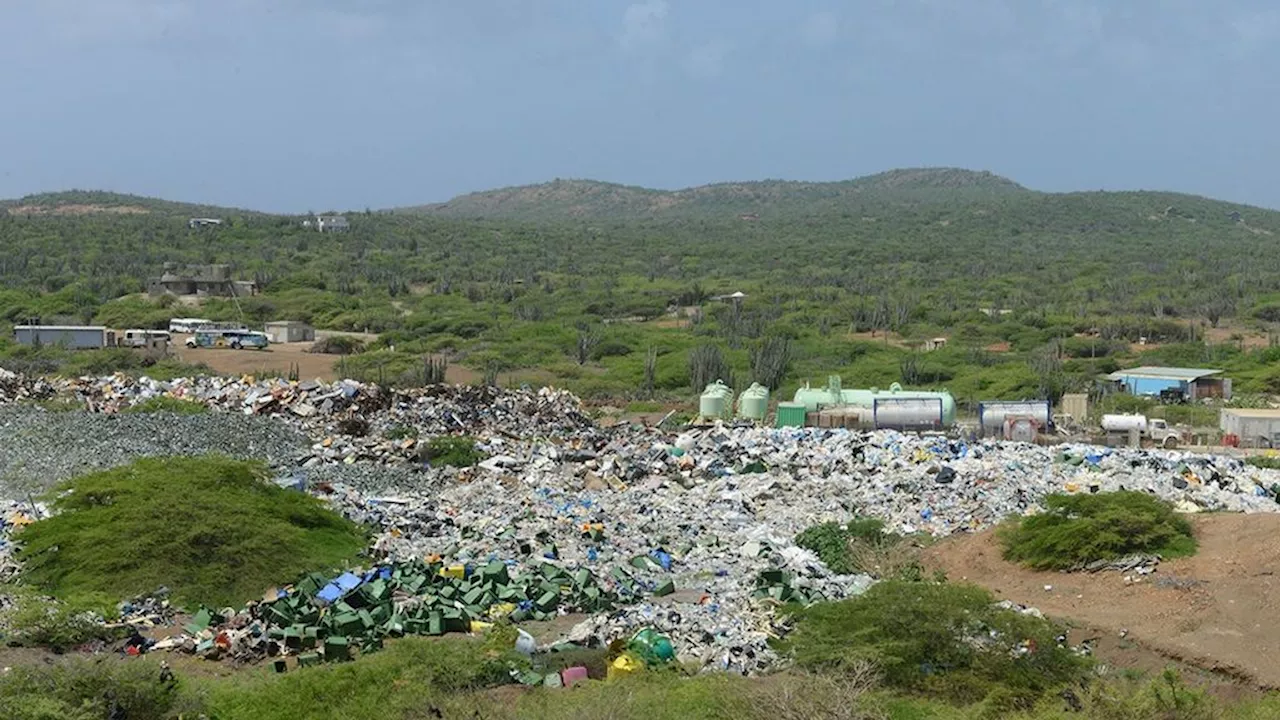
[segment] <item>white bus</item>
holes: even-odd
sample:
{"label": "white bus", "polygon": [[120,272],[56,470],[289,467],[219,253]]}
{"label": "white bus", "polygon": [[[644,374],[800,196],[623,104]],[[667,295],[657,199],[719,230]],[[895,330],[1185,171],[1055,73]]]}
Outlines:
{"label": "white bus", "polygon": [[193,333],[199,327],[212,324],[212,321],[206,319],[192,318],[175,318],[170,320],[169,329],[169,333]]}

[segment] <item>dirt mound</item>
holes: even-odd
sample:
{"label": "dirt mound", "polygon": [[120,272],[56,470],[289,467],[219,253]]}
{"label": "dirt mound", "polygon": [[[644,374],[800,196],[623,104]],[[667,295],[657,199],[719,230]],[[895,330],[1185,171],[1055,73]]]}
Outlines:
{"label": "dirt mound", "polygon": [[1280,655],[1273,651],[1280,643],[1280,549],[1280,515],[1201,515],[1192,519],[1201,548],[1196,556],[1162,563],[1155,574],[1127,584],[1124,574],[1113,572],[1090,574],[1030,571],[1004,561],[993,532],[954,537],[926,551],[925,561],[930,567],[943,569],[952,580],[968,580],[988,588],[1000,597],[1039,608],[1053,617],[1078,621],[1118,637],[1124,630],[1134,640],[1168,657],[1203,668],[1249,679],[1264,687],[1280,688]]}

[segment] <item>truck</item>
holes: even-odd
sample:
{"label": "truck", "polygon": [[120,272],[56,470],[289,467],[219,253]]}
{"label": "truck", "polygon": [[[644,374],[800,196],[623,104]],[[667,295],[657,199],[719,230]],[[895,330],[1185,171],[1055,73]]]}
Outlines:
{"label": "truck", "polygon": [[229,348],[238,350],[245,348],[265,349],[269,344],[269,337],[264,333],[255,331],[239,330],[206,330],[202,329],[187,339],[185,343],[188,348]]}
{"label": "truck", "polygon": [[1158,418],[1148,418],[1143,415],[1125,414],[1103,415],[1101,425],[1109,440],[1122,436],[1137,438],[1140,442],[1149,440],[1154,446],[1169,449],[1176,448],[1181,436],[1177,430],[1169,427],[1166,420]]}

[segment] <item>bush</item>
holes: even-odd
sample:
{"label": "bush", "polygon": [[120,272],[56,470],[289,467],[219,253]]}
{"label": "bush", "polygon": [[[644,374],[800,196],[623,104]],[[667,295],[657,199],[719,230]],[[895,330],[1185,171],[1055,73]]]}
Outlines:
{"label": "bush", "polygon": [[785,644],[800,667],[815,671],[838,672],[872,663],[881,669],[885,683],[897,689],[928,694],[960,702],[977,702],[997,691],[1021,710],[1031,706],[1043,693],[1085,676],[1091,663],[1055,641],[1061,630],[1047,620],[999,608],[990,592],[972,585],[883,581],[871,587],[863,596],[836,603],[821,603],[797,612],[797,629]]}
{"label": "bush", "polygon": [[18,665],[0,675],[0,716],[9,720],[100,720],[110,718],[127,718],[131,720],[161,720],[190,712],[192,717],[202,709],[198,700],[185,696],[181,683],[162,681],[159,664],[146,658],[124,663],[114,658],[76,659],[45,665]]}
{"label": "bush", "polygon": [[354,337],[342,335],[334,335],[319,339],[306,351],[310,353],[323,354],[350,355],[360,353],[365,349],[365,344],[360,340]]}
{"label": "bush", "polygon": [[841,574],[864,573],[877,578],[912,580],[922,579],[924,571],[915,548],[901,535],[884,532],[884,523],[876,518],[856,517],[843,527],[833,522],[812,526],[795,537],[796,545],[813,551],[832,572]]}
{"label": "bush", "polygon": [[109,640],[116,636],[116,632],[108,629],[98,622],[96,615],[41,596],[25,588],[15,587],[16,592],[10,594],[11,605],[3,614],[3,624],[8,630],[3,640],[8,645],[24,647],[45,647],[58,654],[96,639]]}
{"label": "bush", "polygon": [[605,341],[595,346],[589,353],[589,359],[596,361],[609,357],[622,357],[628,355],[634,350],[624,343],[615,341]]}
{"label": "bush", "polygon": [[1256,455],[1247,457],[1245,462],[1252,466],[1265,469],[1280,469],[1280,457]]}
{"label": "bush", "polygon": [[128,466],[84,476],[62,484],[47,497],[58,514],[29,526],[21,532],[24,578],[35,586],[75,605],[95,606],[109,613],[119,599],[153,592],[167,585],[176,603],[229,605],[260,597],[265,587],[292,580],[303,573],[342,566],[366,546],[361,530],[304,493],[282,489],[264,481],[265,469],[260,465],[216,457],[141,459]]}
{"label": "bush", "polygon": [[1095,495],[1051,495],[1045,499],[1043,513],[1010,521],[998,531],[1005,558],[1038,570],[1063,570],[1076,568],[1094,561],[1115,559],[1138,553],[1147,553],[1170,557],[1190,555],[1197,549],[1190,522],[1174,512],[1171,505],[1145,493],[1122,491]]}
{"label": "bush", "polygon": [[426,460],[434,465],[454,467],[471,467],[480,461],[481,457],[475,446],[475,440],[469,437],[449,436],[438,436],[430,439],[426,444],[424,454]]}
{"label": "bush", "polygon": [[164,412],[185,415],[192,415],[205,413],[209,411],[208,406],[200,403],[168,396],[157,396],[140,402],[125,409],[124,413],[153,413]]}

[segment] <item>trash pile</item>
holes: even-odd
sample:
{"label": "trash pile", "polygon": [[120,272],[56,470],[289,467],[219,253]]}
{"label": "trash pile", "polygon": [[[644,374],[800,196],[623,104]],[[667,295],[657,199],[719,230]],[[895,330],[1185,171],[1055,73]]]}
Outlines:
{"label": "trash pile", "polygon": [[15,402],[23,400],[44,400],[53,396],[56,392],[56,388],[48,381],[42,378],[32,378],[0,368],[0,404]]}
{"label": "trash pile", "polygon": [[[373,570],[305,579],[240,611],[204,611],[181,636],[156,643],[155,648],[182,648],[209,658],[306,657],[306,663],[345,658],[354,650],[373,650],[385,636],[463,631],[503,617],[519,621],[567,616],[575,622],[562,640],[600,648],[649,628],[669,641],[673,658],[708,669],[754,674],[778,663],[770,641],[782,633],[776,607],[856,596],[873,583],[867,575],[836,575],[792,539],[810,525],[862,517],[880,518],[890,532],[944,535],[985,529],[1011,515],[1036,512],[1048,493],[1148,491],[1187,511],[1277,512],[1280,472],[1252,467],[1235,458],[1162,450],[1107,449],[1084,445],[1045,447],[999,441],[970,443],[942,437],[810,428],[713,428],[674,433],[633,426],[595,428],[575,397],[565,392],[443,387],[395,392],[360,383],[208,378],[161,381],[115,377],[53,382],[54,390],[82,401],[91,414],[0,409],[0,476],[42,468],[55,478],[148,454],[219,452],[268,460],[281,485],[314,494],[350,518],[373,528]],[[472,436],[484,460],[464,469],[431,467],[420,450],[433,435]],[[117,414],[133,404],[165,395],[199,401],[223,412],[183,417]],[[0,378],[0,399],[25,392],[31,381]],[[164,615],[154,604],[134,602],[141,623]],[[1120,570],[1141,572],[1152,564],[1137,559]]]}
{"label": "trash pile", "polygon": [[200,609],[185,628],[187,634],[174,636],[156,644],[153,649],[179,649],[213,660],[229,656],[242,661],[296,655],[299,666],[350,659],[353,647],[365,653],[380,648],[385,638],[478,631],[498,620],[548,620],[566,612],[601,613],[612,610],[619,598],[586,569],[568,571],[551,563],[540,563],[535,570],[513,574],[509,565],[496,560],[482,567],[419,561],[382,564],[364,573],[346,572],[334,578],[312,573],[292,586],[270,592],[261,602],[251,603],[244,611]]}

